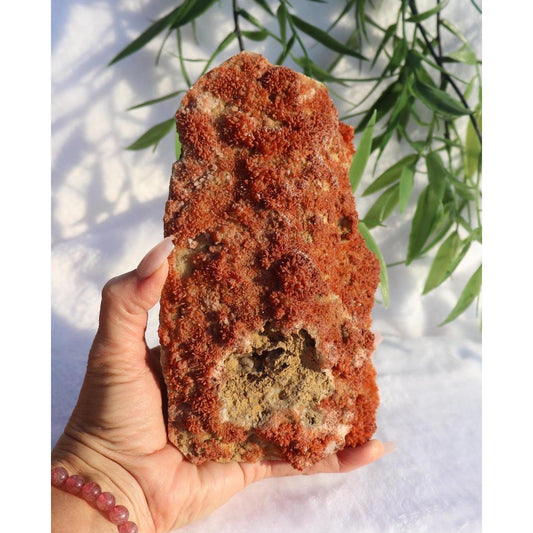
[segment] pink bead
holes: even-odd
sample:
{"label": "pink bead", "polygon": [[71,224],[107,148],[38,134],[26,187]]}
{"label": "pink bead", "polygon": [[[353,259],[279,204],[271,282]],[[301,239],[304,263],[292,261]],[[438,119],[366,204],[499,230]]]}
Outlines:
{"label": "pink bead", "polygon": [[56,487],[63,485],[65,481],[68,477],[68,473],[66,469],[60,466],[56,466],[51,471],[51,484]]}
{"label": "pink bead", "polygon": [[99,485],[93,481],[89,481],[83,485],[81,490],[83,498],[88,502],[94,502],[101,493],[101,489]]}
{"label": "pink bead", "polygon": [[103,492],[99,494],[96,500],[96,505],[99,510],[104,511],[108,511],[114,507],[115,503],[115,498],[111,493],[107,492]]}
{"label": "pink bead", "polygon": [[72,475],[67,478],[65,482],[65,488],[69,493],[76,494],[80,493],[81,489],[85,482],[84,478],[78,475]]}
{"label": "pink bead", "polygon": [[116,505],[109,511],[108,516],[109,519],[112,523],[117,525],[126,522],[129,516],[129,513],[126,507],[122,505]]}
{"label": "pink bead", "polygon": [[118,526],[118,533],[138,533],[138,530],[139,531],[137,526],[134,522],[128,521]]}

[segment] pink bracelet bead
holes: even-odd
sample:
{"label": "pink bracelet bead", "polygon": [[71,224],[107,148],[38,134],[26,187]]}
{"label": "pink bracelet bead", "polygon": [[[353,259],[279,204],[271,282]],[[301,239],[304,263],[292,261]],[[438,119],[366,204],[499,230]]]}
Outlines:
{"label": "pink bracelet bead", "polygon": [[99,485],[93,481],[89,481],[83,485],[81,490],[83,498],[88,502],[95,502],[97,498],[101,493],[101,489]]}
{"label": "pink bracelet bead", "polygon": [[134,522],[128,521],[118,526],[118,533],[138,533],[138,530],[139,531],[137,526]]}
{"label": "pink bracelet bead", "polygon": [[114,524],[118,525],[124,523],[128,520],[129,513],[126,507],[122,505],[116,505],[109,511],[108,516],[109,520]]}
{"label": "pink bracelet bead", "polygon": [[60,466],[54,467],[51,471],[51,482],[53,486],[58,487],[62,486],[65,482],[68,477],[68,473],[66,469]]}
{"label": "pink bracelet bead", "polygon": [[85,482],[84,478],[78,475],[71,475],[66,479],[65,484],[65,488],[69,493],[74,494],[79,494]]}
{"label": "pink bracelet bead", "polygon": [[99,510],[106,512],[113,508],[115,504],[115,498],[111,493],[107,492],[103,492],[96,498],[96,505]]}
{"label": "pink bracelet bead", "polygon": [[97,508],[101,511],[107,512],[107,516],[110,522],[118,526],[118,533],[139,533],[137,525],[133,522],[128,520],[129,512],[125,506],[121,505],[115,505],[115,498],[110,492],[102,492],[100,487],[97,483],[90,481],[86,483],[83,477],[78,475],[69,476],[67,470],[62,467],[58,466],[51,469],[51,482],[53,486],[62,487],[71,494],[80,494],[87,502],[94,503]]}

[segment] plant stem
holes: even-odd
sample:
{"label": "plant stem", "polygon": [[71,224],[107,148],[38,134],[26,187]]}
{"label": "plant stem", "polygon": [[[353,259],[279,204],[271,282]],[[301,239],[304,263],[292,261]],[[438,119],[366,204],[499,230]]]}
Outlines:
{"label": "plant stem", "polygon": [[239,48],[241,52],[245,49],[244,47],[242,35],[241,30],[239,24],[239,18],[238,12],[239,8],[238,5],[237,0],[233,0],[232,3],[233,17],[235,26],[234,30],[238,40]]}
{"label": "plant stem", "polygon": [[[476,120],[462,93],[450,75],[445,71],[443,73],[447,80],[451,85],[462,103],[469,112],[469,118],[479,139],[480,143],[482,143],[482,136]],[[425,29],[420,22],[416,22],[416,26],[420,29],[422,35],[428,49],[437,64],[442,68],[444,68],[442,62],[431,45],[426,32]],[[409,4],[413,15],[419,15],[415,0],[409,0]]]}
{"label": "plant stem", "polygon": [[[436,31],[438,52],[441,63],[442,63],[443,53],[442,47],[441,32],[441,24],[440,11],[438,11],[436,17]],[[450,133],[449,122],[446,118],[444,121],[444,135],[445,139],[450,140]],[[443,72],[441,70],[440,75],[440,89],[444,91],[446,88],[447,80]],[[447,144],[447,151],[450,168],[452,164],[451,157],[451,147]],[[441,0],[437,0],[437,5],[441,4]]]}

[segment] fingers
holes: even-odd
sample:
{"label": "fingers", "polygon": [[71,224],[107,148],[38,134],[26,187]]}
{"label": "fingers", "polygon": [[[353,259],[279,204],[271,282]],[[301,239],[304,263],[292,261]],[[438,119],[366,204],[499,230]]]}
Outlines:
{"label": "fingers", "polygon": [[146,326],[148,310],[154,306],[158,300],[168,271],[168,264],[166,259],[173,248],[172,238],[168,237],[155,246],[143,259],[135,270],[114,278],[107,282],[103,288],[98,331],[95,340],[95,344],[104,345],[112,350],[126,349],[133,343],[144,342],[144,333]]}
{"label": "fingers", "polygon": [[139,264],[136,270],[137,273],[140,278],[147,278],[157,271],[164,262],[174,247],[173,238],[170,236],[164,239],[148,252]]}
{"label": "fingers", "polygon": [[375,331],[374,334],[375,339],[374,342],[375,348],[377,349],[382,342],[383,341],[383,337],[379,331]]}
{"label": "fingers", "polygon": [[265,462],[264,473],[264,477],[280,477],[298,475],[311,475],[321,473],[346,473],[370,464],[380,458],[384,455],[394,450],[393,443],[384,443],[378,440],[372,440],[362,445],[352,448],[346,448],[328,457],[302,472],[295,469],[289,464],[285,462],[273,461]]}

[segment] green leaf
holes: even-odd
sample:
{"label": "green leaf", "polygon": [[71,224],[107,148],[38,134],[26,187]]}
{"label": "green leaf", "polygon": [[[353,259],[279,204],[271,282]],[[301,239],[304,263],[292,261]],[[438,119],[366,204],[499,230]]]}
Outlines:
{"label": "green leaf", "polygon": [[470,65],[475,65],[479,62],[473,50],[469,46],[465,44],[458,50],[454,52],[448,53],[446,56],[458,62],[464,63]]}
{"label": "green leaf", "polygon": [[461,294],[457,303],[448,316],[439,326],[444,325],[454,320],[467,309],[480,293],[482,284],[482,267],[481,264],[470,278],[466,284]]}
{"label": "green leaf", "polygon": [[427,243],[414,259],[417,257],[421,257],[427,253],[442,240],[456,221],[454,215],[454,207],[452,202],[448,204],[443,204],[443,207],[439,206],[437,210],[437,214],[433,223],[430,234],[426,241]]}
{"label": "green leaf", "polygon": [[440,199],[436,194],[432,188],[428,185],[421,193],[418,200],[416,210],[412,221],[407,254],[406,265],[410,264],[419,254],[431,233],[438,215],[440,205]]}
{"label": "green leaf", "polygon": [[481,245],[482,241],[482,228],[480,227],[476,227],[471,233],[469,236],[469,237],[472,241],[476,241],[480,243]]}
{"label": "green leaf", "polygon": [[[425,55],[416,50],[411,50],[407,53],[409,53],[411,57],[415,56],[420,58],[420,60],[429,65],[433,68],[444,74],[446,74],[451,77],[462,83],[466,84],[466,81],[456,75],[448,70],[442,67],[430,59]],[[429,85],[434,86],[433,79]],[[421,81],[428,81],[421,78],[420,76]],[[442,60],[445,61],[446,57]],[[423,77],[426,78],[426,76]]]}
{"label": "green leaf", "polygon": [[126,110],[128,111],[136,109],[158,103],[166,100],[171,99],[186,91],[184,90],[179,90],[164,96],[141,103],[131,107]]}
{"label": "green leaf", "polygon": [[429,185],[435,193],[439,199],[439,201],[442,200],[446,186],[447,179],[449,175],[444,165],[440,156],[437,152],[430,152],[425,156]]}
{"label": "green leaf", "polygon": [[349,177],[352,191],[356,190],[364,172],[370,153],[372,145],[372,138],[373,130],[375,123],[376,113],[375,111],[362,134],[362,135],[353,158],[349,173]]}
{"label": "green leaf", "polygon": [[179,13],[170,26],[174,29],[187,24],[195,19],[210,8],[217,0],[185,0],[185,2],[181,4]]}
{"label": "green leaf", "polygon": [[436,88],[436,83],[422,64],[422,62],[425,57],[424,55],[415,50],[410,50],[408,54],[406,61],[408,65],[411,70],[415,71],[416,77],[417,80],[433,88]]}
{"label": "green leaf", "polygon": [[288,13],[286,5],[281,2],[276,12],[278,22],[280,31],[280,35],[283,46],[284,51],[286,50],[287,38],[287,31],[286,33]]}
{"label": "green leaf", "polygon": [[359,221],[358,227],[360,232],[364,239],[369,250],[375,253],[378,259],[380,266],[380,283],[379,285],[385,306],[388,307],[389,301],[389,285],[387,268],[382,254],[376,242],[372,236],[368,228],[363,221]]}
{"label": "green leaf", "polygon": [[389,121],[386,125],[386,130],[379,135],[374,138],[372,144],[372,152],[379,149],[378,157],[376,159],[375,166],[378,163],[380,158],[384,151],[396,128],[397,124],[391,124]]}
{"label": "green leaf", "polygon": [[328,33],[321,29],[308,23],[294,15],[289,15],[293,23],[296,27],[316,40],[325,46],[337,52],[361,59],[366,60],[367,58],[333,38]]}
{"label": "green leaf", "polygon": [[463,93],[465,99],[468,101],[472,92],[474,88],[475,83],[478,78],[477,74],[476,76],[475,76],[471,79]]}
{"label": "green leaf", "polygon": [[266,30],[259,30],[255,31],[241,31],[242,35],[251,40],[256,41],[262,41],[266,39],[269,35],[269,32]]}
{"label": "green leaf", "polygon": [[457,195],[467,200],[475,200],[477,192],[477,189],[468,185],[465,183],[453,177],[450,177],[449,180],[453,186],[455,191],[456,191]]}
{"label": "green leaf", "polygon": [[279,56],[275,62],[275,64],[280,65],[282,65],[289,53],[293,46],[296,39],[295,35],[293,34],[289,40],[286,46]]}
{"label": "green leaf", "polygon": [[[472,178],[481,168],[481,144],[470,119],[466,126],[466,132],[464,152],[465,177]],[[474,116],[480,129],[482,128],[482,114],[480,109]]]}
{"label": "green leaf", "polygon": [[204,68],[201,75],[205,74],[208,70],[215,58],[237,37],[235,31],[231,31],[220,43],[209,59]]}
{"label": "green leaf", "polygon": [[390,111],[395,104],[402,90],[402,84],[397,81],[395,81],[384,89],[381,95],[377,99],[370,109],[365,115],[361,121],[355,129],[355,133],[361,132],[366,126],[374,111],[377,110],[376,123],[378,123],[382,117]]}
{"label": "green leaf", "polygon": [[406,40],[402,39],[396,39],[395,38],[396,42],[394,46],[393,54],[385,70],[391,73],[399,66],[404,62],[407,56],[408,50],[408,44]]}
{"label": "green leaf", "polygon": [[446,280],[453,271],[453,267],[461,243],[461,239],[457,231],[453,231],[441,245],[438,250],[433,261],[423,289],[423,294],[427,293],[441,284]]}
{"label": "green leaf", "polygon": [[448,1],[446,0],[442,3],[438,3],[435,7],[427,11],[412,16],[406,19],[407,22],[411,22],[418,23],[429,18],[430,18],[438,13],[447,5]]}
{"label": "green leaf", "polygon": [[399,123],[400,116],[405,109],[408,109],[408,105],[409,101],[413,99],[410,93],[410,89],[412,82],[412,77],[410,76],[404,81],[402,81],[402,90],[391,112],[389,122],[395,125]]}
{"label": "green leaf", "polygon": [[382,224],[383,221],[387,219],[399,202],[399,184],[397,183],[383,192],[378,198],[368,211],[363,220],[366,226],[371,229],[372,228]]}
{"label": "green leaf", "polygon": [[397,26],[396,22],[387,28],[385,32],[382,40],[378,47],[375,55],[373,59],[371,64],[371,68],[373,68],[379,56],[385,47],[387,43],[392,36],[396,31]]}
{"label": "green leaf", "polygon": [[189,88],[192,84],[187,71],[183,55],[182,46],[181,32],[180,27],[176,28],[176,32],[178,48],[178,57],[182,74],[185,82]]}
{"label": "green leaf", "polygon": [[254,0],[259,6],[263,8],[266,12],[272,16],[274,16],[274,14],[271,9],[266,0]]}
{"label": "green leaf", "polygon": [[435,135],[431,138],[435,141],[442,142],[446,147],[451,148],[457,148],[461,150],[463,146],[462,142],[458,139],[447,139],[447,138],[436,135]]}
{"label": "green leaf", "polygon": [[171,118],[156,125],[151,128],[140,137],[136,141],[126,148],[128,150],[141,150],[149,147],[153,145],[155,148],[161,139],[170,132],[175,125],[175,119]]}
{"label": "green leaf", "polygon": [[[359,47],[360,39],[359,32],[356,28],[350,35],[346,42],[346,46],[355,48]],[[328,72],[331,72],[338,64],[344,56],[343,54],[338,54],[336,58],[331,62],[327,69]]]}
{"label": "green leaf", "polygon": [[[347,0],[345,5],[342,11],[332,23],[327,27],[326,31],[329,33],[344,17],[350,10],[357,1],[358,0]],[[363,0],[364,3],[365,0]]]}
{"label": "green leaf", "polygon": [[442,17],[440,22],[443,27],[444,27],[451,33],[459,39],[464,44],[468,45],[468,41],[450,21]]}
{"label": "green leaf", "polygon": [[468,251],[470,247],[473,240],[473,236],[475,235],[475,232],[471,232],[473,233],[466,238],[462,243],[462,248],[459,253],[450,267],[450,275],[453,273],[464,257]]}
{"label": "green leaf", "polygon": [[160,19],[155,22],[150,26],[140,35],[113,58],[108,64],[109,66],[132,54],[143,47],[160,33],[172,24],[179,12],[182,6],[179,6]]}
{"label": "green leaf", "polygon": [[180,159],[181,153],[182,145],[180,141],[178,131],[177,133],[177,129],[175,132],[175,153],[176,161]]}
{"label": "green leaf", "polygon": [[408,204],[409,199],[414,185],[414,165],[409,165],[402,168],[400,177],[399,186],[399,212],[402,213],[404,212]]}
{"label": "green leaf", "polygon": [[[366,24],[369,17],[367,16],[366,11],[367,0],[356,0],[355,18],[356,28],[362,32],[367,41],[369,40],[368,33],[367,34]],[[370,5],[373,6],[373,1],[369,1]]]}
{"label": "green leaf", "polygon": [[132,54],[140,49],[162,32],[164,30],[169,27],[174,29],[190,22],[210,7],[217,0],[186,0],[181,4],[163,17],[159,19],[150,26],[138,37],[128,45],[111,60],[108,65],[109,66]]}
{"label": "green leaf", "polygon": [[422,82],[420,80],[416,80],[412,87],[413,95],[418,98],[430,109],[449,119],[454,119],[461,116],[472,113],[462,103],[449,95],[446,92]]}
{"label": "green leaf", "polygon": [[325,70],[320,67],[310,59],[307,57],[303,56],[298,58],[294,58],[294,60],[303,70],[306,75],[312,77],[321,82],[331,82],[343,84],[345,83],[345,80],[334,76]]}
{"label": "green leaf", "polygon": [[264,28],[263,24],[259,20],[244,9],[239,9],[237,12],[238,16],[240,16],[244,18],[250,22],[252,24],[258,28],[262,30]]}
{"label": "green leaf", "polygon": [[159,48],[156,58],[155,63],[157,67],[159,64],[160,58],[167,40],[172,32],[172,28],[168,28],[167,32]]}
{"label": "green leaf", "polygon": [[238,16],[242,17],[256,27],[261,31],[266,31],[270,37],[281,43],[281,39],[277,35],[273,33],[263,26],[263,24],[257,18],[252,15],[247,11],[243,9],[239,9],[237,12]]}
{"label": "green leaf", "polygon": [[386,170],[379,176],[374,181],[362,194],[363,197],[374,193],[381,189],[386,187],[399,180],[404,167],[408,166],[415,165],[418,159],[418,154],[409,154]]}

